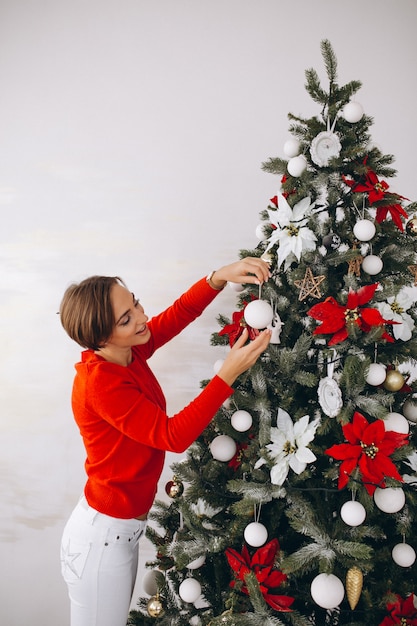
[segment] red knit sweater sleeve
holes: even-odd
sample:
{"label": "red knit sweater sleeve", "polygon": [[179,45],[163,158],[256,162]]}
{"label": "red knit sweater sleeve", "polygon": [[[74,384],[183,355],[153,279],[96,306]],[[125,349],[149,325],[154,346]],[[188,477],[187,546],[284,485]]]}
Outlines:
{"label": "red knit sweater sleeve", "polygon": [[[169,417],[163,409],[145,395],[124,372],[125,368],[109,363],[101,362],[90,368],[88,379],[89,394],[81,394],[86,405],[82,410],[75,410],[76,414],[86,413],[90,415],[90,427],[93,416],[99,416],[124,435],[137,442],[157,449],[181,453],[201,434],[225,400],[233,393],[233,389],[216,375],[193,401],[175,415]],[[74,388],[73,401],[75,409],[77,406],[77,394]],[[152,384],[152,376],[150,375],[148,384]],[[147,381],[141,380],[146,385]]]}

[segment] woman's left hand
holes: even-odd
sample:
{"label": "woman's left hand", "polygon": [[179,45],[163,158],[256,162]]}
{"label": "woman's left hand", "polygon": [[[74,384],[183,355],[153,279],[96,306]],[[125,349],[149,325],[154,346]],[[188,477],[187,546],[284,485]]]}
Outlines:
{"label": "woman's left hand", "polygon": [[225,266],[215,271],[211,277],[211,281],[216,288],[222,288],[227,282],[231,282],[245,284],[253,284],[260,285],[268,280],[271,276],[268,263],[259,258],[253,257],[247,257],[241,260]]}

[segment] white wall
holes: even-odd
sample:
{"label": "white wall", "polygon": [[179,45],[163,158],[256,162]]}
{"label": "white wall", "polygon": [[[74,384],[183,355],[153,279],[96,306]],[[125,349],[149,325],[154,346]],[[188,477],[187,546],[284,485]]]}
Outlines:
{"label": "white wall", "polygon": [[[64,289],[72,281],[94,273],[121,275],[140,297],[150,315],[162,309],[192,281],[221,264],[235,259],[240,248],[256,246],[254,231],[260,213],[280,182],[260,169],[261,161],[281,155],[288,128],[287,112],[308,116],[319,113],[304,89],[304,70],[314,66],[324,78],[319,41],[330,38],[339,61],[339,84],[358,78],[364,85],[356,98],[375,119],[372,136],[383,152],[395,154],[398,177],[391,181],[392,190],[416,200],[415,169],[417,75],[415,70],[417,46],[415,34],[417,3],[413,0],[291,0],[2,0],[0,7],[0,315],[1,368],[0,407],[2,496],[0,500],[0,622],[8,626],[69,624],[66,591],[59,574],[59,538],[66,519],[83,486],[83,451],[71,414],[69,400],[74,364],[80,350],[62,332],[56,312]],[[223,348],[210,348],[209,339],[218,313],[232,313],[234,296],[224,293],[197,324],[154,360],[173,414],[198,392],[200,379],[212,376],[212,365]],[[172,475],[168,466],[161,482],[161,492]],[[150,550],[144,543],[141,570]]]}

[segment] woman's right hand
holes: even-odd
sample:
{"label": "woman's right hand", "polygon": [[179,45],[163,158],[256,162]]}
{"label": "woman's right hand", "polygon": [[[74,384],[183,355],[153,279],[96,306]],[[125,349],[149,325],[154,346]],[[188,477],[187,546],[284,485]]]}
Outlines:
{"label": "woman's right hand", "polygon": [[248,335],[248,330],[245,328],[239,338],[234,344],[219,370],[216,374],[230,386],[234,383],[237,377],[254,365],[259,357],[268,346],[271,338],[271,330],[267,329],[263,330],[255,339],[247,343]]}

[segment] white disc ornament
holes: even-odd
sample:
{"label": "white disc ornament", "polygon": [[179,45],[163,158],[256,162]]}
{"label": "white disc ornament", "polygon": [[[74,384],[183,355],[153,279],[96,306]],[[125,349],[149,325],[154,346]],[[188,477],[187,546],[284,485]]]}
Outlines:
{"label": "white disc ornament", "polygon": [[288,161],[287,168],[289,174],[294,177],[300,177],[307,168],[307,160],[303,155],[299,155],[292,158]]}
{"label": "white disc ornament", "polygon": [[355,101],[351,101],[344,106],[342,114],[345,120],[350,123],[356,123],[362,119],[364,113],[362,105]]}
{"label": "white disc ornament", "polygon": [[374,500],[377,507],[382,511],[386,513],[395,513],[401,510],[405,503],[405,496],[404,492],[402,488],[381,488],[377,487],[374,493]]}
{"label": "white disc ornament", "polygon": [[289,138],[285,143],[283,149],[284,154],[289,158],[292,158],[298,156],[300,152],[301,146],[300,148],[300,143],[297,139],[293,138]]}
{"label": "white disc ornament", "polygon": [[417,423],[417,404],[414,403],[409,400],[406,400],[403,405],[402,410],[404,415],[410,422]]}
{"label": "white disc ornament", "polygon": [[343,521],[348,525],[354,527],[358,526],[363,523],[366,517],[366,511],[363,505],[359,502],[351,500],[344,503],[341,509],[340,514]]}
{"label": "white disc ornament", "polygon": [[219,435],[213,439],[210,445],[210,450],[213,458],[219,461],[226,462],[230,461],[236,453],[236,443],[230,436],[226,435]]}
{"label": "white disc ornament", "polygon": [[318,397],[321,408],[326,415],[333,418],[337,416],[343,405],[342,393],[336,381],[331,376],[327,376],[321,380],[318,387]]}
{"label": "white disc ornament", "polygon": [[250,546],[254,547],[258,547],[262,546],[267,541],[268,535],[266,527],[262,524],[258,522],[252,522],[245,527],[244,534],[244,539]]}
{"label": "white disc ornament", "polygon": [[239,432],[245,432],[251,428],[253,422],[252,417],[250,413],[244,410],[237,410],[232,414],[231,419],[231,424],[234,429]]}
{"label": "white disc ornament", "polygon": [[321,167],[327,167],[331,159],[339,156],[342,147],[339,138],[336,133],[329,131],[324,131],[320,133],[312,140],[310,150],[311,158],[315,164]]}
{"label": "white disc ornament", "polygon": [[372,239],[376,233],[376,229],[375,225],[372,221],[365,219],[357,221],[353,228],[353,232],[355,236],[359,241],[366,242]]}
{"label": "white disc ornament", "polygon": [[165,580],[162,572],[158,570],[151,570],[146,572],[142,580],[143,589],[145,593],[151,596],[155,596],[163,585]]}
{"label": "white disc ornament", "polygon": [[396,564],[402,567],[411,567],[414,563],[416,559],[416,553],[413,547],[408,544],[404,543],[400,543],[395,546],[392,551],[392,558]]}
{"label": "white disc ornament", "polygon": [[186,565],[187,569],[194,570],[199,568],[203,566],[206,560],[206,559],[205,555],[202,555]]}
{"label": "white disc ornament", "polygon": [[391,431],[403,434],[409,434],[409,424],[406,418],[402,414],[395,412],[390,412],[384,419],[385,431]]}
{"label": "white disc ornament", "polygon": [[244,319],[249,326],[255,329],[263,329],[270,325],[274,316],[274,313],[271,305],[264,300],[257,299],[259,300],[254,300],[247,304],[244,310]]}
{"label": "white disc ornament", "polygon": [[362,268],[367,274],[371,275],[375,275],[381,272],[383,268],[383,262],[378,256],[374,255],[368,255],[363,258],[362,263]]}
{"label": "white disc ornament", "polygon": [[366,382],[373,386],[378,386],[382,384],[385,380],[386,376],[386,367],[381,364],[377,363],[372,363],[369,368],[368,372],[366,375]]}
{"label": "white disc ornament", "polygon": [[311,595],[315,603],[319,606],[325,609],[333,609],[340,605],[343,600],[345,592],[343,583],[338,577],[333,574],[328,574],[322,573],[314,578],[311,584]]}
{"label": "white disc ornament", "polygon": [[179,585],[179,595],[183,601],[189,603],[193,603],[200,597],[201,593],[201,585],[196,579],[192,578],[187,578]]}

